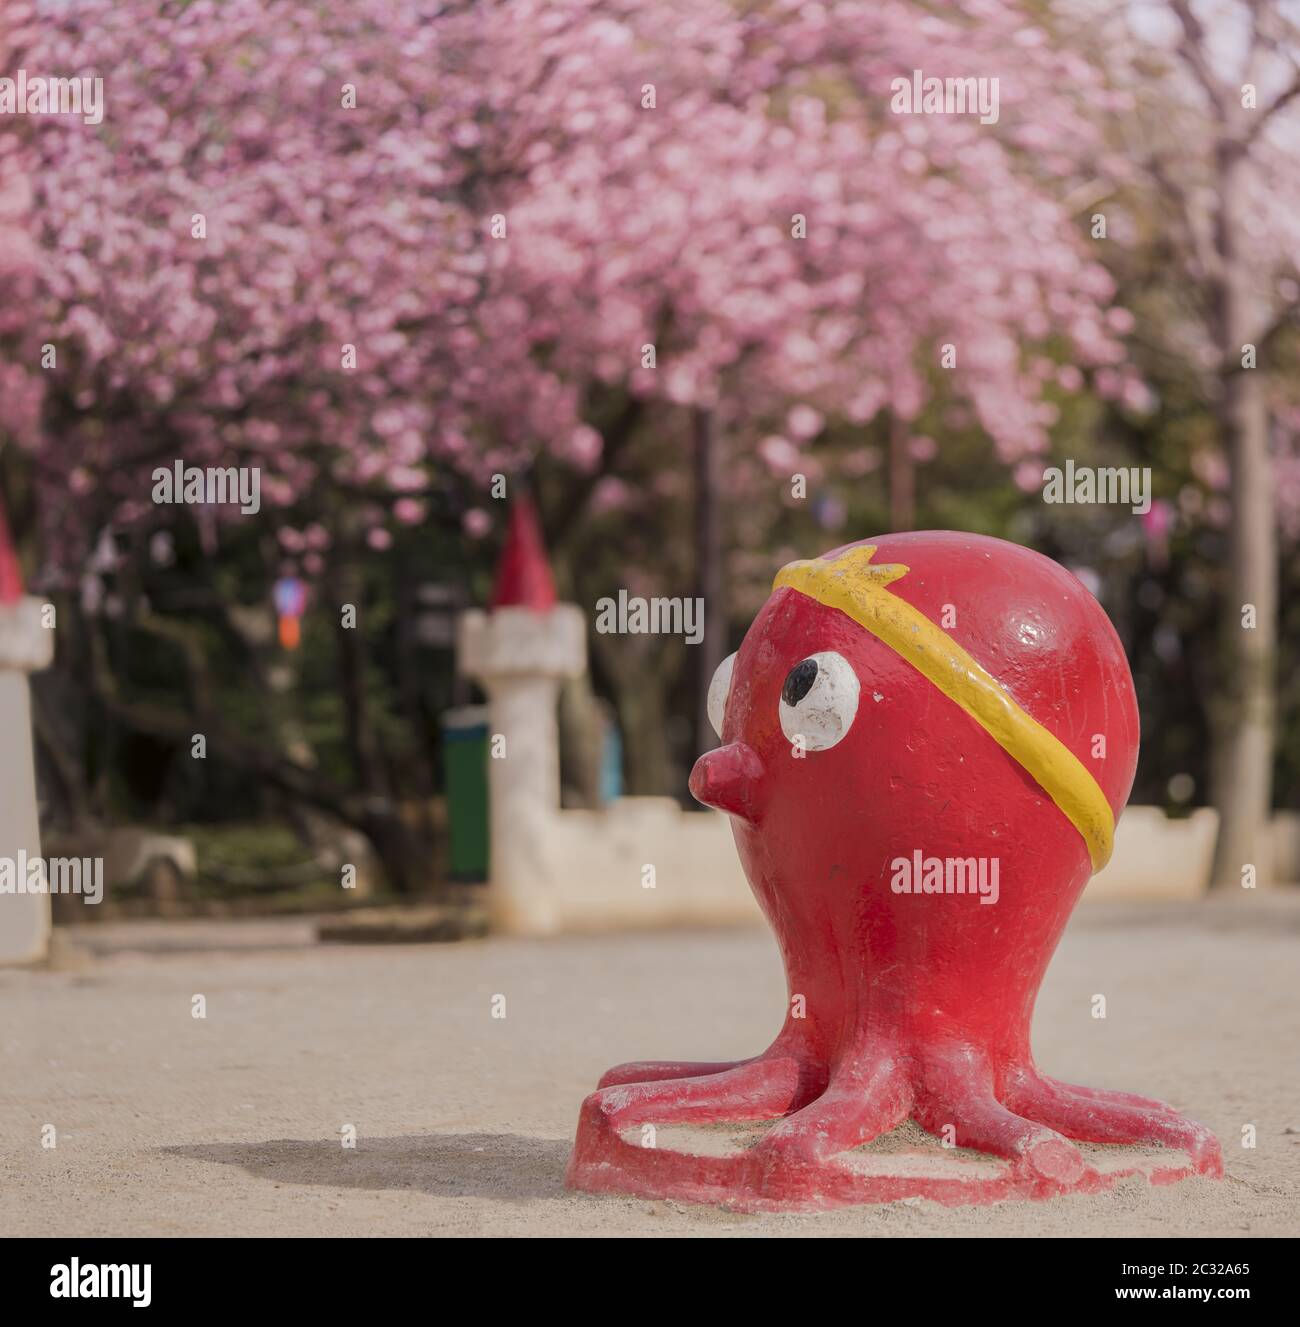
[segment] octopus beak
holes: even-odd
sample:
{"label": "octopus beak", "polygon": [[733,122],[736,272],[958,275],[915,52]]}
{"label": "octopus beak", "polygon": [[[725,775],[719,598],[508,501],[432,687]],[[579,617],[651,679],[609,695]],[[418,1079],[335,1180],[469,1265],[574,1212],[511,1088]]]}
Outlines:
{"label": "octopus beak", "polygon": [[734,742],[704,754],[696,762],[689,780],[690,793],[701,803],[754,824],[758,822],[765,779],[763,765],[757,753],[744,742]]}

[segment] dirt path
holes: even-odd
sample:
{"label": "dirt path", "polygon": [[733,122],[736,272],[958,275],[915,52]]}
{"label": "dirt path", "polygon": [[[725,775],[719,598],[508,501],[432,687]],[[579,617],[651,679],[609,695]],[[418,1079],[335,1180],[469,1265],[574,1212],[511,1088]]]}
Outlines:
{"label": "dirt path", "polygon": [[[1295,1234],[1300,1227],[1300,891],[1191,907],[1094,907],[1075,918],[1045,984],[1035,1023],[1035,1050],[1044,1070],[1077,1081],[1163,1097],[1215,1129],[1223,1142],[1229,1178],[1154,1189],[1134,1180],[1105,1195],[950,1211],[925,1202],[860,1208],[817,1216],[749,1216],[648,1201],[567,1194],[560,1185],[578,1104],[605,1067],[628,1058],[737,1058],[763,1048],[778,1024],[785,994],[774,948],[766,932],[668,933],[393,948],[314,946],[307,922],[105,924],[78,932],[98,956],[81,970],[0,973],[5,1074],[0,1096],[0,1219],[7,1234],[891,1234]],[[1107,1019],[1091,1017],[1092,996],[1106,995]],[[356,1127],[356,1150],[341,1147],[341,1128]],[[492,1018],[493,996],[505,995],[507,1018]],[[57,1147],[41,1147],[44,1125],[56,1126]],[[191,1017],[194,995],[206,997],[206,1019]],[[1256,1148],[1240,1146],[1246,1124],[1256,1126]]]}

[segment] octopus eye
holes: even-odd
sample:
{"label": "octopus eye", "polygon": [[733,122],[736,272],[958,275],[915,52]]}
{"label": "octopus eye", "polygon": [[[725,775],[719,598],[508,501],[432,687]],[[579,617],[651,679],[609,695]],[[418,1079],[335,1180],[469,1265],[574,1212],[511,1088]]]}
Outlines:
{"label": "octopus eye", "polygon": [[780,723],[786,738],[807,750],[820,751],[833,747],[846,735],[856,715],[859,697],[859,681],[851,665],[838,653],[827,651],[812,655],[800,661],[788,672],[783,685],[779,705]]}
{"label": "octopus eye", "polygon": [[721,738],[726,705],[730,689],[736,655],[734,651],[722,661],[717,668],[710,683],[707,695],[707,713],[710,723],[720,740]]}

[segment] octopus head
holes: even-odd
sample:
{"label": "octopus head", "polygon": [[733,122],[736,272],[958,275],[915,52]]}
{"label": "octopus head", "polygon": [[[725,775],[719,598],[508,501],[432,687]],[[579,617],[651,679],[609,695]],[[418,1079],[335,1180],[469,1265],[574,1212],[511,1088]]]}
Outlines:
{"label": "octopus head", "polygon": [[902,534],[855,544],[783,569],[737,653],[721,663],[710,688],[709,713],[724,745],[699,759],[690,786],[697,800],[730,814],[751,883],[765,904],[794,891],[833,906],[865,894],[908,898],[923,885],[910,877],[935,862],[996,863],[1002,890],[1026,907],[1045,894],[1068,898],[1065,914],[1092,871],[1103,865],[1137,764],[1138,718],[1132,681],[1121,645],[1097,600],[1073,574],[1036,552],[1000,540],[947,532]]}

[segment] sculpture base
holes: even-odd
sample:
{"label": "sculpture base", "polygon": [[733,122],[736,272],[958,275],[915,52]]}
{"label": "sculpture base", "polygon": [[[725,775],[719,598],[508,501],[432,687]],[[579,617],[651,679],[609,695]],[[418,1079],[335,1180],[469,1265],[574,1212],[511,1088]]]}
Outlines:
{"label": "sculpture base", "polygon": [[[842,1154],[833,1160],[773,1166],[762,1154],[746,1150],[761,1140],[767,1125],[744,1131],[733,1128],[660,1129],[654,1147],[641,1145],[637,1129],[627,1138],[580,1127],[565,1186],[576,1190],[719,1206],[739,1212],[813,1212],[849,1206],[926,1199],[947,1206],[982,1205],[1011,1200],[1042,1200],[1068,1194],[1102,1192],[1129,1178],[1140,1177],[1153,1185],[1167,1185],[1198,1175],[1216,1176],[1222,1172],[1211,1158],[1198,1161],[1177,1149],[1119,1146],[1084,1146],[1085,1168],[1050,1176],[1035,1167],[961,1149],[944,1149],[910,1124],[862,1149]],[[661,1146],[666,1135],[697,1152]]]}
{"label": "sculpture base", "polygon": [[[974,1042],[904,1040],[877,1032],[825,1063],[798,1023],[788,1023],[768,1050],[750,1060],[734,1062],[630,1062],[610,1068],[582,1104],[568,1178],[571,1187],[736,1206],[745,1210],[805,1210],[918,1197],[955,1205],[1098,1191],[1139,1172],[1158,1184],[1196,1175],[1222,1176],[1222,1148],[1212,1132],[1163,1103],[1136,1094],[1071,1085],[1043,1075],[1026,1055],[1001,1046],[997,1057]],[[727,1155],[663,1149],[661,1132],[717,1125],[732,1130],[766,1120],[760,1135],[746,1151],[741,1143]],[[900,1125],[943,1143],[915,1156],[902,1168],[896,1156]],[[1137,1166],[1135,1148],[1156,1149],[1152,1166]],[[985,1168],[935,1171],[937,1160]],[[1100,1165],[1098,1159],[1118,1155],[1130,1161]]]}

